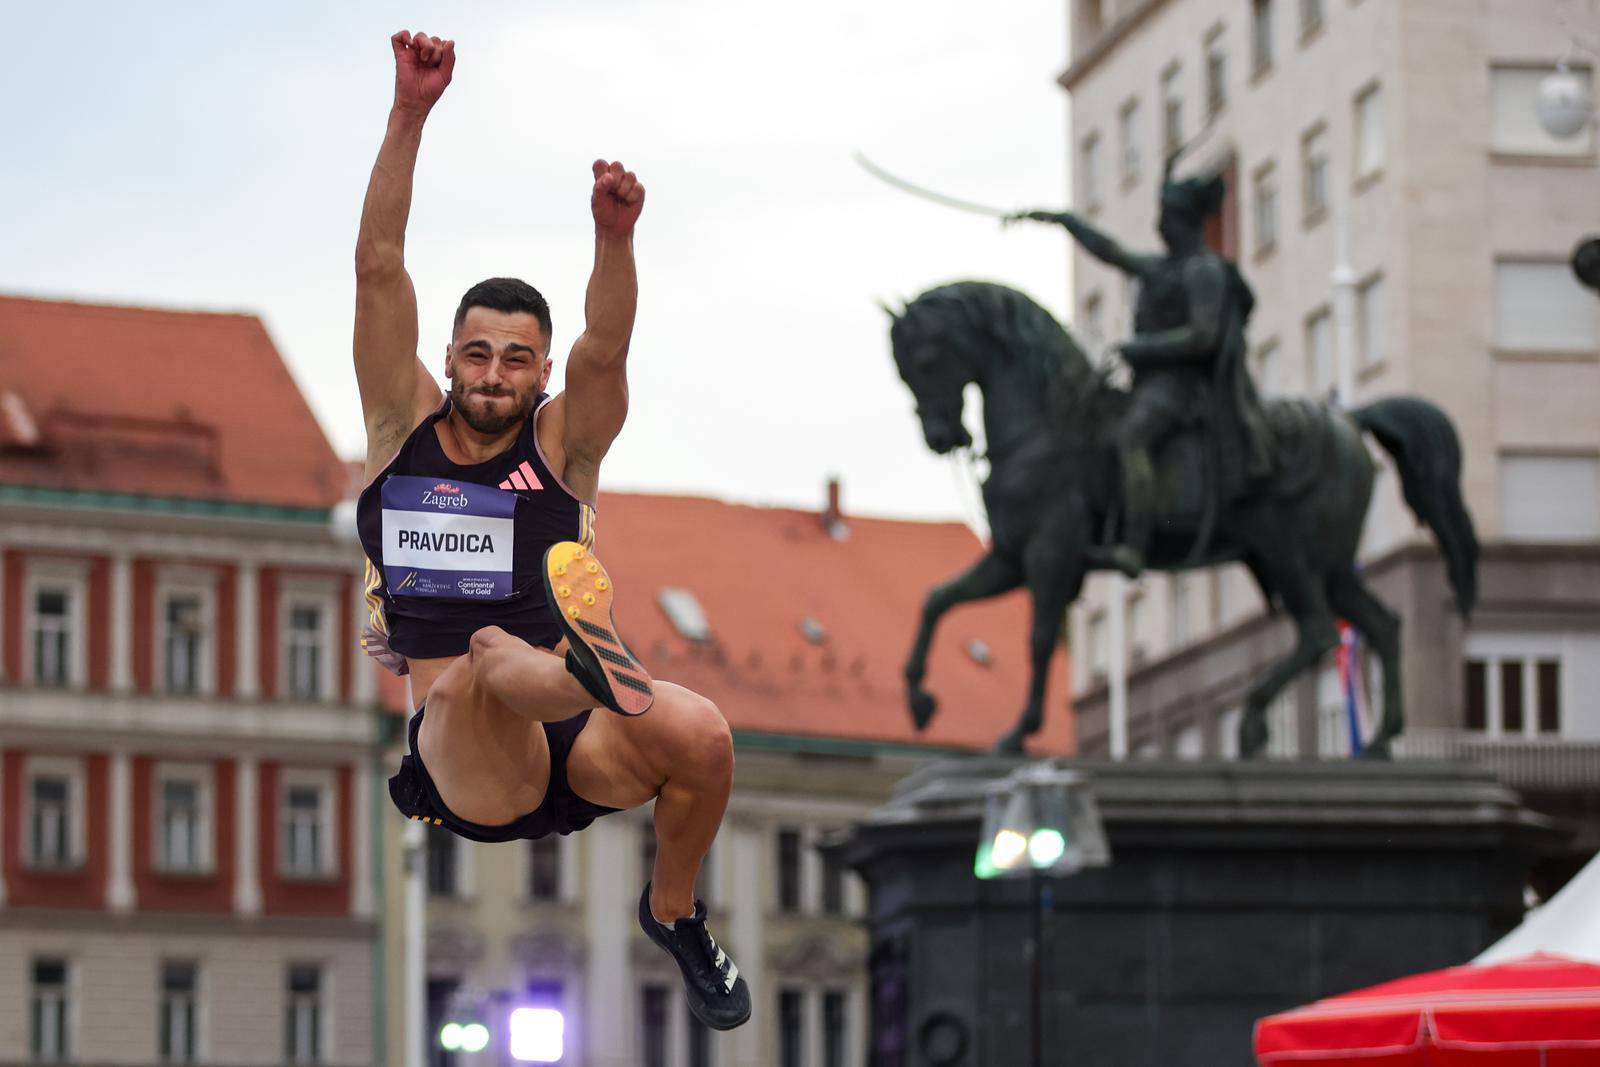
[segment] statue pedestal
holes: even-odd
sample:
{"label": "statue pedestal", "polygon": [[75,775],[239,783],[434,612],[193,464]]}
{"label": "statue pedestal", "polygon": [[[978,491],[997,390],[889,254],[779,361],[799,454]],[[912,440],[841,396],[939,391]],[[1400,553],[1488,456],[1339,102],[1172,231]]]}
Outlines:
{"label": "statue pedestal", "polygon": [[[1321,997],[1424,970],[1464,963],[1521,919],[1524,880],[1536,850],[1555,841],[1556,833],[1488,775],[1463,765],[1411,763],[1062,762],[1090,776],[1105,824],[1112,864],[1051,882],[1043,922],[1043,1063],[1130,1066],[1244,1067],[1251,1063],[1252,1022],[1264,1015]],[[933,763],[901,782],[889,803],[830,845],[867,880],[870,896],[874,1067],[972,1067],[1028,1064],[1030,970],[1025,954],[1034,896],[1028,879],[980,881],[972,874],[985,787],[1017,767],[1018,761],[986,757]]]}

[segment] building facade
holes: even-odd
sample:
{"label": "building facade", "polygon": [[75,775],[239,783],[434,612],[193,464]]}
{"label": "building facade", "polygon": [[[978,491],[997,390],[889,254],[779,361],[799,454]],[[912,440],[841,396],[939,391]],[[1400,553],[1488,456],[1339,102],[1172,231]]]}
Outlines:
{"label": "building facade", "polygon": [[[355,652],[357,551],[332,535],[329,514],[346,476],[256,318],[0,298],[0,681],[0,1063],[384,1064],[376,821],[380,729],[371,674]],[[86,379],[62,351],[107,353],[117,372]]]}
{"label": "building facade", "polygon": [[[1579,9],[1560,0],[1074,0],[1070,64],[1059,80],[1070,95],[1075,209],[1127,245],[1155,247],[1156,198],[1165,154],[1194,138],[1178,174],[1221,168],[1231,187],[1213,242],[1236,259],[1259,299],[1248,333],[1251,369],[1264,394],[1334,395],[1352,405],[1400,392],[1426,396],[1448,411],[1463,441],[1465,497],[1483,544],[1479,607],[1469,622],[1453,612],[1438,553],[1401,503],[1392,466],[1373,448],[1380,471],[1360,561],[1370,584],[1403,618],[1408,755],[1480,758],[1513,785],[1571,814],[1593,813],[1600,765],[1600,531],[1600,299],[1574,281],[1567,258],[1593,224],[1600,183],[1592,128],[1567,141],[1542,131],[1531,106],[1538,83],[1568,52]],[[1081,749],[1105,752],[1113,618],[1126,620],[1131,745],[1136,755],[1233,755],[1240,705],[1250,680],[1290,647],[1288,627],[1265,617],[1259,593],[1241,567],[1122,582],[1098,577],[1072,615]],[[1331,662],[1283,695],[1271,711],[1273,756],[1341,758],[1351,751],[1340,684]],[[1074,250],[1076,332],[1101,345],[1127,333],[1132,295],[1124,278]]]}

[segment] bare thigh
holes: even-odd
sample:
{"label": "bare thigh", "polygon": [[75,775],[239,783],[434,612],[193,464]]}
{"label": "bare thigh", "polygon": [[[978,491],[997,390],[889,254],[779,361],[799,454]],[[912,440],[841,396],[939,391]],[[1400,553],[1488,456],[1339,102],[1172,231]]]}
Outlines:
{"label": "bare thigh", "polygon": [[727,730],[720,713],[709,701],[681,685],[655,680],[655,701],[646,713],[632,717],[618,715],[601,708],[592,713],[584,729],[575,740],[567,762],[568,784],[577,795],[594,803],[622,809],[638,807],[655,798],[676,769],[693,765],[696,747],[704,744],[708,732]]}
{"label": "bare thigh", "polygon": [[429,688],[417,740],[418,752],[446,808],[463,820],[490,826],[507,824],[536,809],[543,801],[550,778],[550,756],[542,723],[517,714],[470,682],[470,657],[463,656],[450,665]]}

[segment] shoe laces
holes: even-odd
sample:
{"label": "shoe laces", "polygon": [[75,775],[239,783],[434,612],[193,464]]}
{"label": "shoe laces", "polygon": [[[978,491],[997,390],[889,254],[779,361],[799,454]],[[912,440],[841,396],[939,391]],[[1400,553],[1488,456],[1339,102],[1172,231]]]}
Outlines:
{"label": "shoe laces", "polygon": [[678,929],[682,931],[687,924],[702,952],[694,954],[695,968],[699,976],[722,992],[726,992],[725,986],[731,961],[724,950],[719,946],[707,927],[704,915],[697,907],[697,916],[684,920],[679,920]]}

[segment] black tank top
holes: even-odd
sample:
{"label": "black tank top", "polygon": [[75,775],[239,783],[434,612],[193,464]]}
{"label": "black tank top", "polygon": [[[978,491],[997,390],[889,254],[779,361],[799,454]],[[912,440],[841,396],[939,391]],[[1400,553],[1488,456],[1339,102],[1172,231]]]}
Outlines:
{"label": "black tank top", "polygon": [[357,501],[357,527],[367,560],[365,584],[370,617],[362,639],[363,649],[397,673],[406,673],[405,658],[434,658],[466,654],[473,631],[494,624],[534,645],[552,647],[561,636],[547,606],[540,577],[545,550],[557,541],[575,540],[592,547],[594,510],[555,477],[539,448],[536,431],[538,414],[551,397],[540,393],[533,413],[506,451],[480,464],[458,465],[445,456],[434,426],[451,410],[449,397],[414,429],[391,460],[363,491]]}

